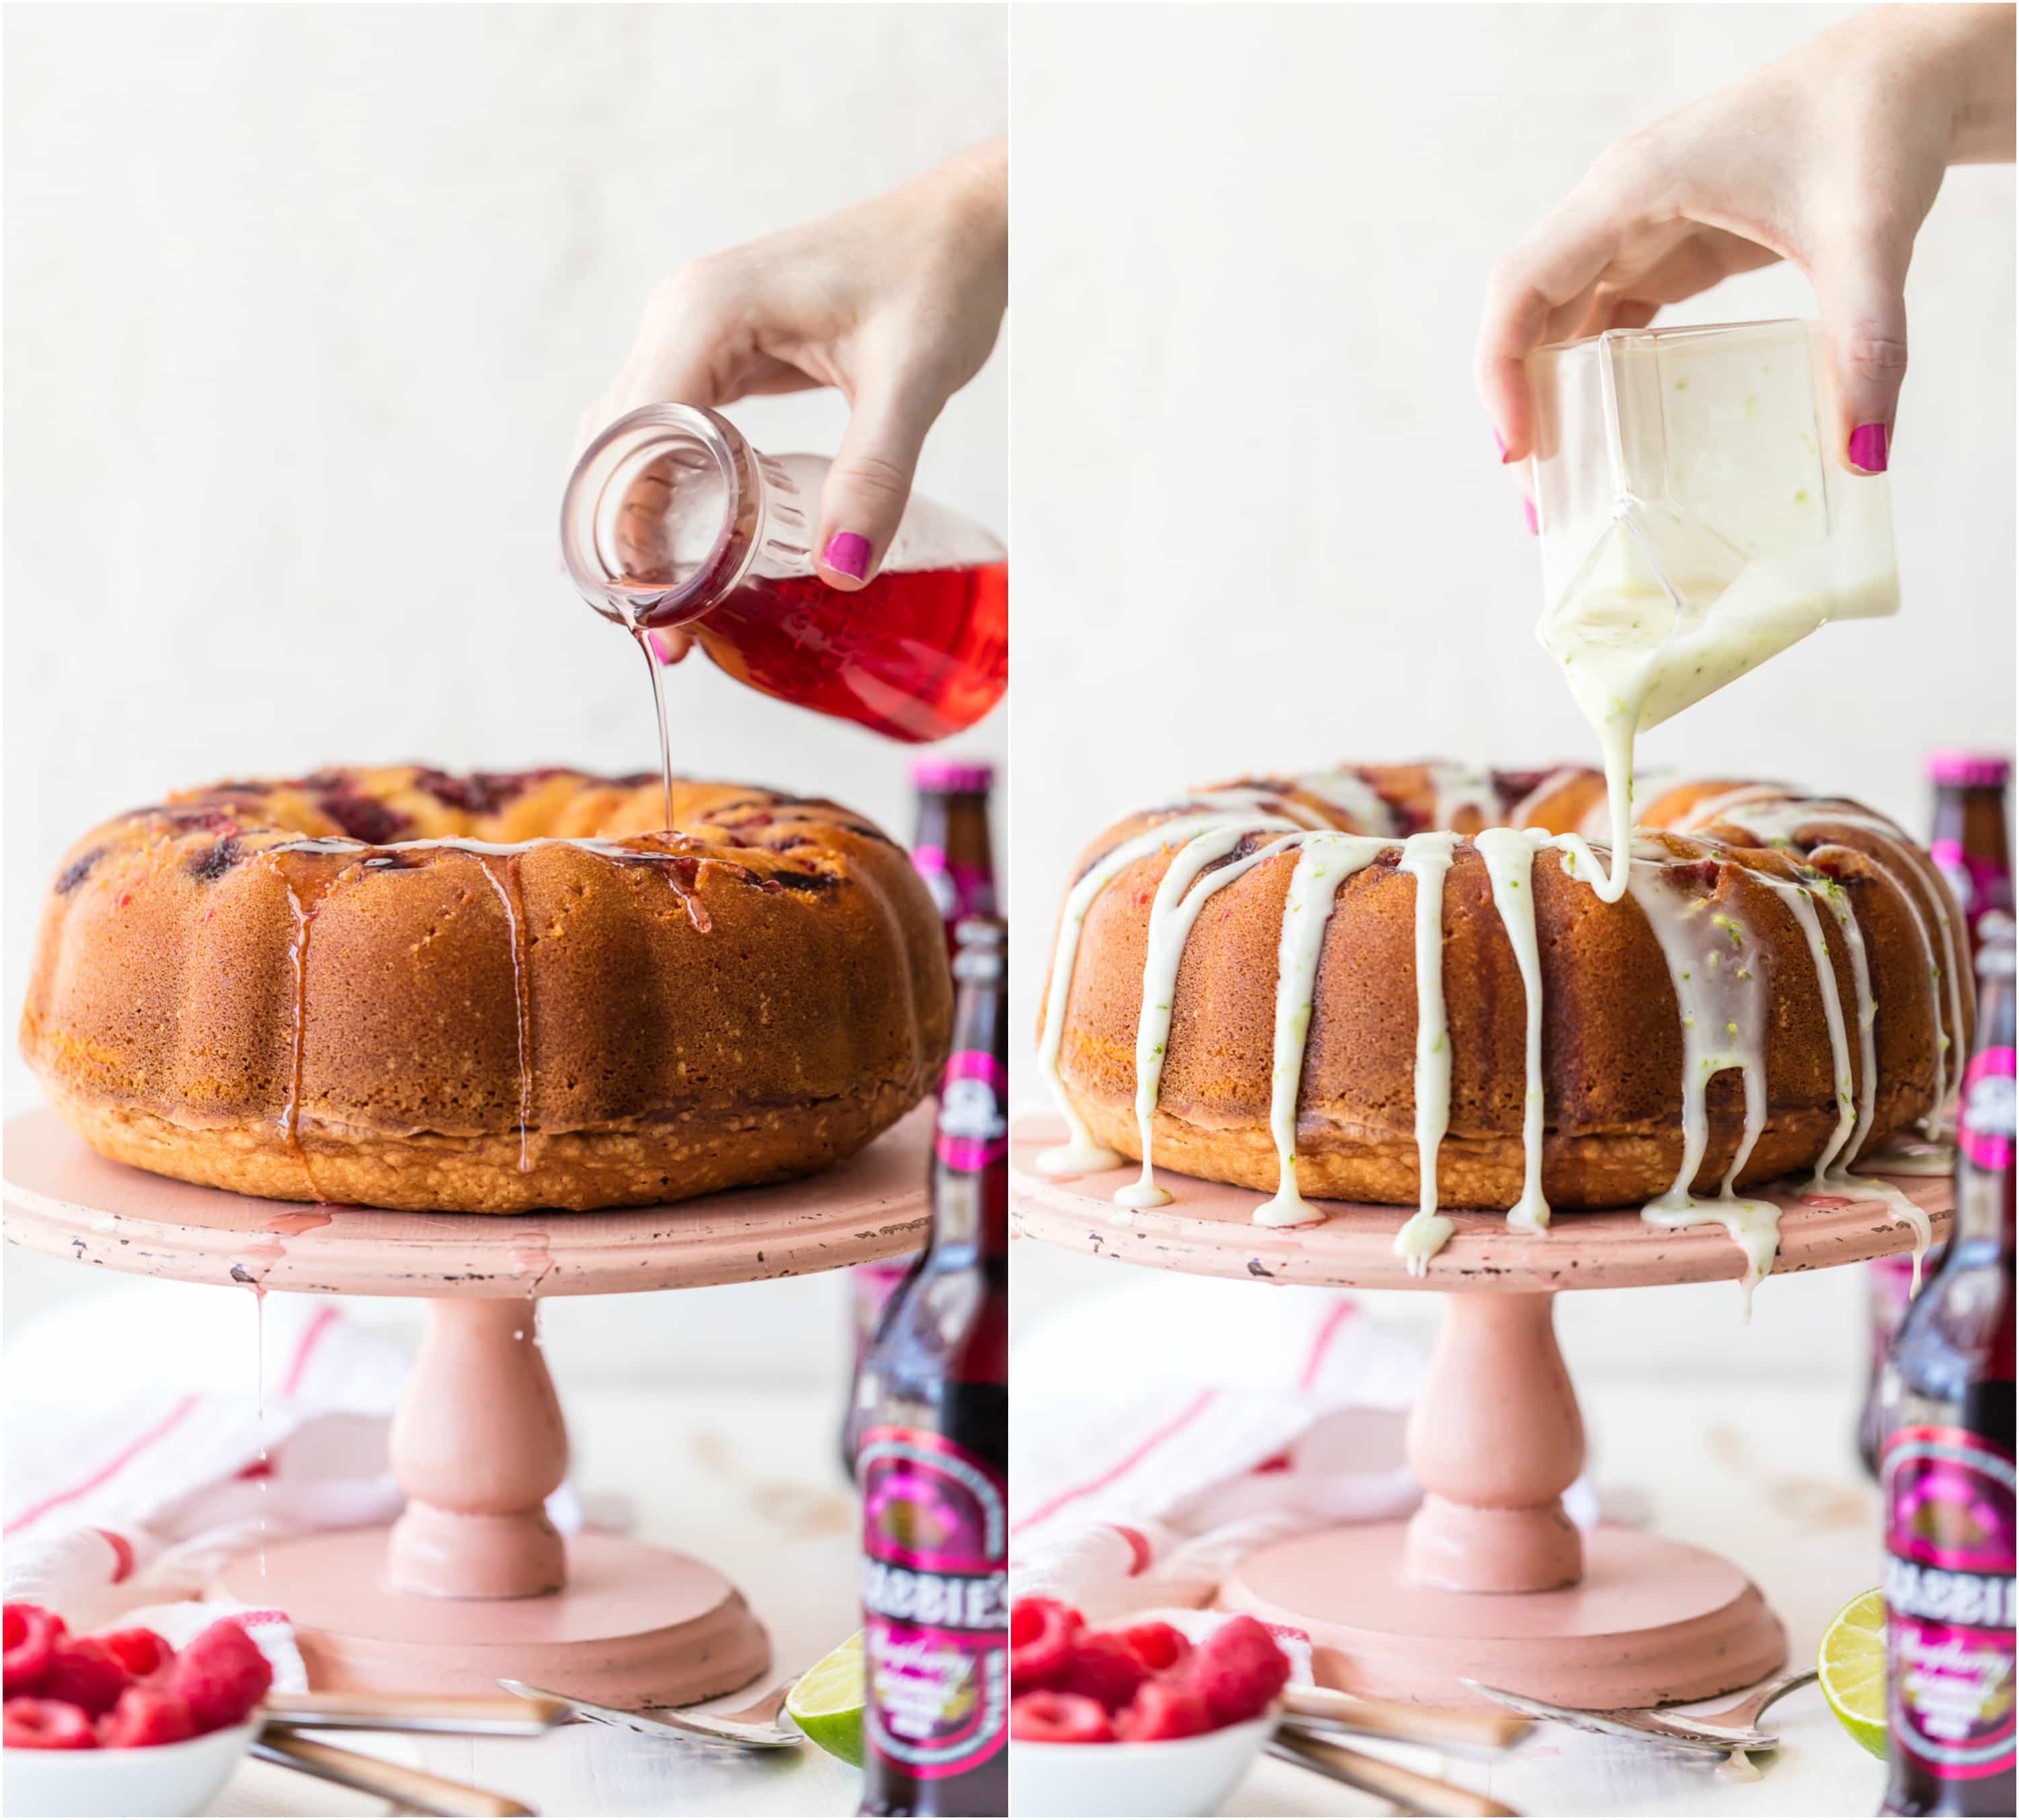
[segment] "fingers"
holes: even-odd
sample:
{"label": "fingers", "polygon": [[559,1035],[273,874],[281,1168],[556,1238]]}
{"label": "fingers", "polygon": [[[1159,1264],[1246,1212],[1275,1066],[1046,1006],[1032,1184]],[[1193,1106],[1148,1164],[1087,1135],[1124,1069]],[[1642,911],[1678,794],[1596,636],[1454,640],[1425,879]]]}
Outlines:
{"label": "fingers", "polygon": [[945,400],[934,393],[876,385],[859,393],[842,444],[822,489],[818,526],[814,545],[818,572],[831,584],[846,590],[861,587],[878,571],[903,516],[923,440]]}
{"label": "fingers", "polygon": [[1888,466],[1898,397],[1907,365],[1908,343],[1904,284],[1911,237],[1905,249],[1896,249],[1883,237],[1869,236],[1832,248],[1814,260],[1809,273],[1817,291],[1836,391],[1839,414],[1836,449],[1839,459],[1854,472],[1884,473]]}
{"label": "fingers", "polygon": [[1476,382],[1508,463],[1524,460],[1532,450],[1533,419],[1525,367],[1527,356],[1562,331],[1562,317],[1582,316],[1629,230],[1644,219],[1650,160],[1633,149],[1634,142],[1622,142],[1601,157],[1574,190],[1495,270],[1489,280],[1476,351]]}
{"label": "fingers", "polygon": [[764,351],[759,343],[767,317],[759,288],[732,255],[714,255],[684,266],[654,288],[625,364],[614,382],[577,422],[576,453],[610,425],[633,411],[654,403],[673,403],[713,409],[754,393],[776,393],[804,389],[820,382],[808,374]]}

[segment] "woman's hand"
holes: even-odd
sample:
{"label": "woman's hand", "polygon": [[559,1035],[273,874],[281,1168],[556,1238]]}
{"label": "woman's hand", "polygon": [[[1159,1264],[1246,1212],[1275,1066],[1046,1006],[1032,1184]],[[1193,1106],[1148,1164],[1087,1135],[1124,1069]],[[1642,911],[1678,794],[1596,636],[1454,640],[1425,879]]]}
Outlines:
{"label": "woman's hand", "polygon": [[[904,511],[923,439],[950,396],[977,372],[994,346],[1007,302],[1007,147],[1002,139],[979,147],[891,193],[818,220],[693,262],[655,288],[623,371],[579,424],[578,447],[629,411],[661,401],[716,408],[745,396],[834,386],[849,400],[850,422],[822,491],[814,548],[821,577],[837,588],[857,589],[875,574]],[[668,661],[685,653],[683,635],[658,634]]]}
{"label": "woman's hand", "polygon": [[1477,353],[1477,379],[1507,463],[1531,453],[1531,407],[1524,360],[1536,347],[1612,328],[1644,327],[1662,307],[1698,294],[1728,275],[1787,259],[1814,284],[1838,385],[1840,458],[1860,472],[1885,471],[1908,345],[1903,288],[1916,235],[1950,164],[2010,161],[2014,148],[2014,8],[1998,5],[1883,7],[1834,29],[1780,61],[1616,143],[1492,277]]}

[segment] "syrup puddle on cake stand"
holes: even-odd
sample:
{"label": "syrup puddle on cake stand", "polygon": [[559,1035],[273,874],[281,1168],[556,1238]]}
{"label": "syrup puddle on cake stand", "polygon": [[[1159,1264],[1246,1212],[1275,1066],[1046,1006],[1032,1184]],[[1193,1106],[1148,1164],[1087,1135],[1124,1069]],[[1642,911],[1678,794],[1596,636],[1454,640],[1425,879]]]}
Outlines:
{"label": "syrup puddle on cake stand", "polygon": [[[1447,1212],[1452,1235],[1421,1274],[1393,1246],[1401,1208],[1315,1201],[1319,1222],[1287,1228],[1256,1225],[1256,1191],[1170,1174],[1183,1191],[1167,1207],[1118,1207],[1114,1192],[1135,1176],[1133,1162],[1066,1179],[1041,1171],[1037,1159],[1065,1133],[1062,1120],[1030,1116],[1012,1131],[1011,1218],[1022,1236],[1125,1263],[1260,1283],[1444,1293],[1444,1319],[1408,1430],[1408,1459],[1426,1496],[1410,1519],[1321,1529],[1263,1547],[1222,1584],[1217,1604],[1309,1633],[1318,1681],[1349,1692],[1452,1706],[1479,1706],[1463,1676],[1569,1706],[1618,1709],[1709,1698],[1760,1681],[1786,1659],[1786,1635],[1760,1592],[1735,1565],[1709,1552],[1615,1523],[1580,1533],[1560,1501],[1584,1464],[1584,1435],[1575,1393],[1553,1333],[1557,1291],[1742,1280],[1748,1261],[1721,1229],[1651,1225],[1639,1212],[1559,1212],[1546,1231],[1522,1231],[1499,1212]],[[1797,1189],[1762,1196],[1781,1207],[1775,1274],[1834,1266],[1908,1251],[1915,1236],[1890,1201]],[[1894,1183],[1929,1215],[1937,1241],[1946,1235],[1954,1193],[1949,1178],[1923,1174]]]}
{"label": "syrup puddle on cake stand", "polygon": [[277,1293],[406,1296],[429,1301],[427,1333],[392,1426],[391,1464],[409,1502],[397,1523],[263,1542],[225,1565],[215,1589],[222,1596],[288,1611],[317,1690],[489,1695],[506,1674],[629,1710],[685,1703],[734,1692],[768,1670],[768,1639],[739,1591],[712,1567],[669,1550],[602,1531],[560,1538],[543,1508],[567,1468],[568,1443],[560,1402],[538,1343],[535,1296],[615,1294],[751,1281],[828,1270],[915,1251],[925,1238],[933,1110],[928,1105],[836,1169],[783,1186],[741,1189],[654,1208],[514,1216],[422,1214],[261,1200],[155,1176],[98,1156],[47,1110],[19,1116],[5,1125],[5,1237],[31,1249],[137,1274]]}

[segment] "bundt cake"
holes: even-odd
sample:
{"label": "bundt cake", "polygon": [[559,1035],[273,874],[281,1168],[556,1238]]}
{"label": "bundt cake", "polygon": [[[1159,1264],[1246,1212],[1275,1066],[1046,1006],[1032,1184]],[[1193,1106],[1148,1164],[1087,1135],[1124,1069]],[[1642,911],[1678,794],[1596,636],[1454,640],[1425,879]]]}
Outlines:
{"label": "bundt cake", "polygon": [[[1417,1207],[1397,1245],[1418,1268],[1450,1232],[1439,1208],[1507,1209],[1511,1222],[1539,1230],[1552,1210],[1643,1204],[1652,1220],[1727,1224],[1761,1272],[1772,1257],[1775,1210],[1735,1191],[1803,1171],[1841,1192],[1847,1167],[1917,1119],[1932,1131],[1969,1051],[1963,925],[1953,896],[1928,859],[1896,826],[1853,804],[1738,781],[1673,782],[1644,795],[1630,865],[1615,894],[1608,855],[1583,834],[1607,815],[1604,776],[1579,767],[1524,774],[1412,765],[1250,780],[1197,792],[1113,827],[1086,852],[1064,906],[1041,1018],[1039,1066],[1067,1121],[1071,1140],[1038,1167],[1065,1174],[1140,1160],[1140,1178],[1115,1194],[1125,1206],[1162,1205],[1152,1165],[1274,1193],[1256,1218],[1286,1225],[1322,1218],[1305,1195]],[[1923,1232],[1925,1220],[1897,1190],[1858,1178],[1858,1189],[1889,1199]]]}
{"label": "bundt cake", "polygon": [[659,774],[607,779],[565,770],[459,776],[410,766],[215,786],[123,816],[88,834],[65,857],[47,902],[22,1026],[23,1050],[59,1113],[102,1154],[170,1176],[259,1196],[414,1210],[502,1212],[648,1204],[816,1171],[854,1153],[918,1102],[935,1080],[949,1044],[952,993],[939,917],[903,852],[867,820],[832,803],[738,784],[676,780],[673,834],[664,831]]}

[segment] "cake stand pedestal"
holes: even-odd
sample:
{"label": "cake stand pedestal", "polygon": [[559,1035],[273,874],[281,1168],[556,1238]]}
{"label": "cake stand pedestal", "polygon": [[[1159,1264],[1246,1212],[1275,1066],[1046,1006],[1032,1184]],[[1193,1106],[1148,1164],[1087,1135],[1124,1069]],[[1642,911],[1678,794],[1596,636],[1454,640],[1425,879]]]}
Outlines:
{"label": "cake stand pedestal", "polygon": [[430,1303],[426,1337],[392,1426],[391,1466],[409,1502],[392,1525],[315,1533],[255,1549],[226,1564],[216,1590],[222,1595],[288,1613],[317,1689],[487,1695],[505,1675],[630,1710],[704,1700],[747,1684],[767,1670],[769,1641],[738,1590],[711,1567],[667,1549],[593,1530],[564,1542],[542,1509],[566,1471],[569,1446],[559,1402],[536,1339],[536,1297],[654,1290],[756,1280],[832,1269],[917,1250],[926,1237],[932,1108],[926,1106],[842,1167],[803,1181],[641,1210],[508,1216],[422,1214],[259,1199],[163,1178],[100,1158],[46,1110],[15,1117],[5,1127],[4,1236],[28,1248],[137,1274],[268,1291],[424,1297]]}
{"label": "cake stand pedestal", "polygon": [[[1444,1322],[1408,1428],[1408,1457],[1425,1496],[1411,1518],[1319,1530],[1260,1549],[1220,1587],[1218,1604],[1308,1633],[1318,1681],[1350,1692],[1451,1705],[1478,1704],[1462,1677],[1572,1707],[1612,1708],[1702,1699],[1756,1683],[1786,1659],[1786,1636],[1757,1588],[1733,1565],[1705,1550],[1611,1524],[1582,1534],[1564,1514],[1560,1496],[1581,1471],[1586,1447],[1576,1396],[1553,1331],[1557,1291],[1741,1279],[1745,1260],[1721,1228],[1663,1231],[1629,1212],[1560,1214],[1546,1234],[1513,1232],[1499,1214],[1455,1212],[1455,1234],[1419,1277],[1391,1249],[1407,1210],[1323,1201],[1324,1223],[1287,1229],[1252,1223],[1263,1194],[1163,1172],[1177,1198],[1162,1209],[1127,1210],[1111,1199],[1136,1166],[1060,1180],[1036,1172],[1035,1155],[1064,1136],[1057,1121],[1031,1117],[1017,1123],[1010,1153],[1012,1220],[1026,1237],[1125,1262],[1256,1282],[1441,1292]],[[1797,1194],[1772,1196],[1783,1208],[1776,1274],[1889,1256],[1911,1248],[1911,1232],[1882,1202]],[[1954,1198],[1950,1178],[1899,1179],[1943,1236]]]}

